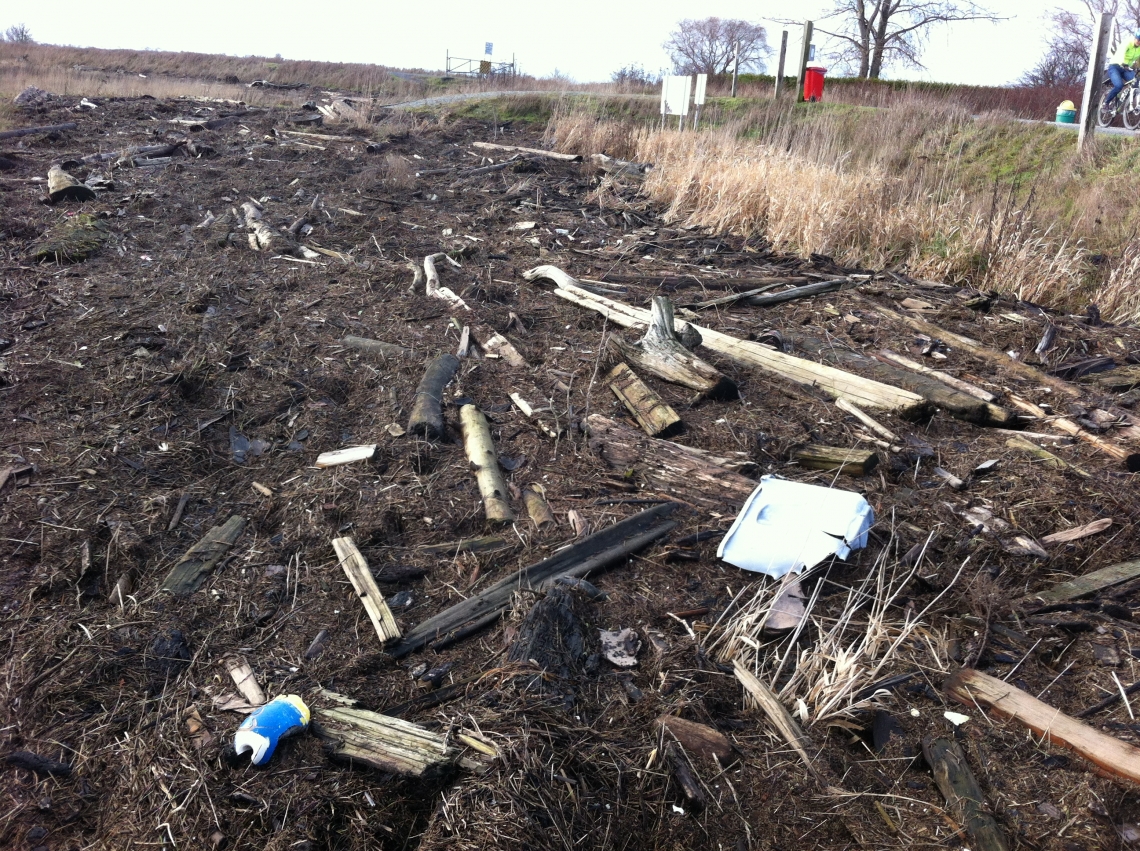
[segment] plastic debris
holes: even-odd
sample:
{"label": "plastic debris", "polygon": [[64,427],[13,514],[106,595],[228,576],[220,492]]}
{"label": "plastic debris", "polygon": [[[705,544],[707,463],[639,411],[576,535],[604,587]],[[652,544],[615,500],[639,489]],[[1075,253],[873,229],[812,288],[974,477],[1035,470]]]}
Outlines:
{"label": "plastic debris", "polygon": [[237,755],[250,751],[253,765],[263,765],[270,760],[280,739],[304,730],[309,724],[310,710],[298,695],[283,695],[257,708],[242,722],[235,735],[234,746]]}

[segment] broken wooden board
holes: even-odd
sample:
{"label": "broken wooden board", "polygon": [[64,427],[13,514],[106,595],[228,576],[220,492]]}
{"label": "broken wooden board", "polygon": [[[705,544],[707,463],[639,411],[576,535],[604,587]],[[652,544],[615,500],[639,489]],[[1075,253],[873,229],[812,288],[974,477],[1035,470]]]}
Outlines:
{"label": "broken wooden board", "polygon": [[243,517],[236,515],[227,520],[223,525],[212,528],[179,559],[162,584],[161,590],[177,594],[188,594],[197,590],[206,577],[229,551],[243,531],[246,522]]}
{"label": "broken wooden board", "polygon": [[477,141],[472,143],[472,146],[478,149],[529,154],[566,162],[579,162],[583,160],[581,156],[525,147],[504,145]]}
{"label": "broken wooden board", "polygon": [[438,774],[454,762],[457,751],[448,745],[445,736],[404,720],[361,709],[342,707],[313,710],[312,731],[325,742],[325,749],[332,758],[362,764],[382,771],[404,776],[422,778]]}
{"label": "broken wooden board", "polygon": [[[845,398],[861,407],[891,410],[908,417],[919,418],[931,413],[931,404],[918,394],[849,373],[831,366],[819,364],[779,352],[760,344],[744,340],[693,324],[701,336],[703,346],[719,354],[798,384],[818,389],[833,398]],[[548,279],[556,284],[555,296],[597,312],[616,324],[628,328],[647,328],[651,319],[650,312],[591,293],[579,287],[574,279],[555,266],[540,266],[523,273],[523,277],[529,281]],[[681,333],[687,323],[676,320],[675,330]]]}
{"label": "broken wooden board", "polygon": [[618,363],[604,379],[612,391],[630,412],[648,435],[652,437],[667,437],[678,433],[682,428],[682,421],[673,408],[664,402],[624,363]]}
{"label": "broken wooden board", "polygon": [[362,603],[382,644],[401,637],[401,632],[362,555],[350,536],[333,539],[332,544],[340,563]]}
{"label": "broken wooden board", "polygon": [[1091,595],[1131,580],[1140,577],[1140,560],[1134,560],[1106,567],[1069,581],[1058,584],[1048,589],[1023,597],[1020,602],[1027,604],[1051,605],[1078,599]]}
{"label": "broken wooden board", "polygon": [[727,469],[707,454],[671,441],[650,438],[641,432],[597,414],[587,417],[590,449],[601,455],[611,467],[624,471],[633,470],[652,490],[701,508],[738,511],[759,483]]}
{"label": "broken wooden board", "polygon": [[978,783],[970,769],[964,753],[957,743],[948,739],[927,737],[922,744],[923,754],[932,770],[936,784],[946,800],[949,810],[959,824],[963,825],[973,841],[970,847],[985,851],[1007,851],[1008,847],[1004,836],[993,817],[984,808],[984,796]]}
{"label": "broken wooden board", "polygon": [[478,325],[473,327],[472,331],[479,346],[488,355],[501,358],[511,366],[518,369],[525,369],[529,367],[526,361],[512,344],[503,336],[487,326]]}
{"label": "broken wooden board", "polygon": [[990,714],[1014,720],[1053,743],[1072,750],[1098,767],[1102,773],[1140,783],[1140,748],[1098,731],[1006,682],[972,669],[963,669],[949,677],[942,687],[948,696],[968,707],[979,707]]}
{"label": "broken wooden board", "polygon": [[663,503],[616,524],[609,526],[542,561],[513,573],[494,585],[430,618],[409,631],[401,643],[389,651],[392,656],[399,658],[428,645],[438,648],[462,639],[496,621],[509,606],[512,596],[519,590],[545,590],[561,576],[583,577],[593,572],[604,569],[662,537],[676,527],[676,522],[666,519],[680,506],[676,503]]}

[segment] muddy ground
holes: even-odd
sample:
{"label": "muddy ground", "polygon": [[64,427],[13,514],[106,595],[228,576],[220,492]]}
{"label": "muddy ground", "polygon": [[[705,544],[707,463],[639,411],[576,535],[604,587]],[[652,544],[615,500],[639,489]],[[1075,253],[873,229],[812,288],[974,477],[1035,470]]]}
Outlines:
{"label": "muddy ground", "polygon": [[[504,651],[535,597],[521,592],[507,619],[462,642],[395,661],[385,654],[329,543],[342,534],[357,540],[404,630],[577,538],[568,511],[597,531],[663,497],[633,469],[612,470],[590,449],[580,423],[592,412],[634,423],[604,384],[606,321],[523,280],[521,272],[545,262],[619,291],[618,299],[643,306],[654,293],[685,303],[749,288],[759,278],[825,279],[852,270],[770,254],[763,242],[669,226],[632,183],[605,182],[590,165],[528,159],[503,170],[464,177],[463,170],[493,163],[472,141],[541,146],[541,129],[399,114],[370,128],[316,127],[355,141],[299,140],[283,111],[249,114],[210,130],[170,121],[222,117],[240,107],[139,98],[78,111],[57,102],[26,116],[26,125],[79,121],[79,129],[5,143],[0,196],[0,411],[7,478],[0,491],[1,751],[28,752],[64,765],[53,773],[4,764],[0,843],[4,848],[863,848],[968,846],[920,755],[923,736],[948,735],[962,744],[998,823],[1015,849],[1122,848],[1122,826],[1140,822],[1136,788],[1098,776],[1078,757],[942,697],[941,681],[965,660],[1073,714],[1137,679],[1132,585],[1084,609],[1031,618],[1009,604],[1026,593],[1136,555],[1136,483],[1120,462],[1064,437],[1043,444],[1093,475],[1051,468],[1005,445],[1009,435],[937,414],[924,423],[875,412],[904,441],[869,475],[835,483],[864,493],[880,518],[868,548],[823,571],[819,615],[827,618],[879,558],[893,562],[934,534],[898,608],[918,612],[943,592],[918,640],[899,650],[881,675],[914,674],[837,726],[806,725],[829,791],[817,784],[705,644],[732,597],[758,578],[717,560],[715,536],[677,553],[676,539],[728,526],[740,505],[696,510],[682,490],[676,531],[594,580],[609,600],[579,602],[589,652],[551,689],[525,692],[503,666]],[[1132,399],[1089,386],[1077,412],[1041,385],[920,336],[873,311],[911,297],[928,303],[924,318],[1031,363],[1047,319],[1060,329],[1047,366],[1108,354],[1121,366],[1140,352],[1138,332],[881,273],[858,288],[772,308],[730,307],[703,320],[739,337],[808,332],[841,349],[902,351],[1005,397],[1010,391],[1074,416]],[[381,712],[452,683],[483,677],[436,706],[412,706],[403,717],[445,732],[478,731],[501,756],[424,781],[333,762],[312,735],[289,740],[263,769],[225,752],[242,715],[220,708],[235,692],[225,661],[242,655],[269,696],[295,692],[320,707],[322,687]],[[751,470],[826,485],[835,477],[788,463],[803,443],[857,446],[865,429],[822,394],[705,354],[740,386],[740,400],[715,402],[646,376],[686,424],[676,441],[754,464]],[[511,485],[542,484],[559,525],[540,535],[517,498],[514,527],[489,529],[459,435],[457,399],[472,399],[486,412]],[[445,397],[446,436],[435,443],[403,434],[425,359],[459,347],[452,319],[503,332],[529,364],[524,369],[471,351]],[[704,808],[690,806],[658,751],[657,716],[670,712],[721,730],[737,750],[728,766],[693,762],[708,795]],[[203,534],[236,513],[250,520],[236,546],[195,594],[176,598],[158,589],[173,564]],[[252,250],[233,211],[254,198],[273,229],[310,214],[301,242],[338,253],[312,259]],[[980,505],[1031,538],[1111,517],[1108,531],[1032,555],[1012,549],[959,514]],[[86,260],[33,259],[38,245],[84,213],[99,244]],[[74,176],[110,175],[95,201],[43,203],[48,166],[67,161]],[[597,629],[635,628],[643,641],[638,666],[622,673],[596,655]],[[441,251],[441,280],[471,306],[467,313],[412,287],[411,265]],[[164,164],[81,164],[82,156],[193,139]],[[1121,701],[1089,720],[1127,742],[1140,742],[1140,727]],[[423,548],[496,532],[504,539],[497,551],[436,555]],[[415,354],[384,359],[339,345],[346,334],[401,344]],[[318,470],[318,453],[375,442],[368,462]],[[532,402],[556,440],[510,403],[512,391]],[[871,746],[874,719],[895,729],[881,752]],[[939,465],[969,482],[957,492],[932,472]],[[328,630],[323,654],[305,654],[320,631]],[[132,590],[121,602],[110,591],[126,575]],[[957,728],[942,715],[949,708],[971,716]],[[966,474],[992,458],[997,469],[973,478]]]}

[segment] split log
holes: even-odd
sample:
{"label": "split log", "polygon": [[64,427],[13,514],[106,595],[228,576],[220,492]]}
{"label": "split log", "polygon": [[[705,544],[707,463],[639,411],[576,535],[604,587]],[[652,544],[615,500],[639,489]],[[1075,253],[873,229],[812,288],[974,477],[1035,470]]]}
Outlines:
{"label": "split log", "polygon": [[[827,365],[817,364],[776,351],[759,344],[740,339],[693,324],[702,337],[702,345],[714,352],[804,386],[816,388],[833,398],[844,398],[862,407],[891,410],[911,418],[922,418],[930,413],[930,404],[917,394],[843,371]],[[622,327],[647,327],[651,318],[648,311],[592,294],[581,288],[573,278],[555,266],[539,266],[524,273],[523,277],[530,281],[546,278],[556,283],[556,296],[601,314]],[[684,331],[684,323],[677,331]]]}
{"label": "split log", "polygon": [[523,369],[528,368],[528,364],[513,345],[502,335],[485,326],[474,326],[473,330],[475,338],[482,350],[489,356],[501,358],[514,368]]}
{"label": "split log", "polygon": [[444,736],[412,723],[366,710],[347,707],[313,710],[312,732],[325,741],[326,750],[332,758],[365,765],[386,772],[404,776],[423,778],[437,775],[454,762],[457,752],[448,745]]}
{"label": "split log", "polygon": [[401,637],[401,632],[362,555],[350,536],[333,539],[332,544],[341,565],[366,611],[382,644]]}
{"label": "split log", "polygon": [[0,140],[5,140],[14,138],[18,138],[41,133],[50,133],[76,129],[78,124],[72,122],[61,124],[17,129],[0,132]]}
{"label": "split log", "polygon": [[707,725],[691,721],[672,715],[662,715],[657,720],[657,725],[663,728],[677,740],[688,754],[705,759],[716,759],[723,767],[733,760],[734,752],[731,743],[723,734]]}
{"label": "split log", "polygon": [[368,338],[363,338],[351,335],[347,335],[340,340],[338,344],[360,351],[377,354],[383,357],[399,357],[408,355],[412,353],[412,349],[402,346]]}
{"label": "split log", "polygon": [[611,467],[625,471],[634,470],[650,489],[704,509],[737,511],[758,485],[756,481],[728,470],[689,448],[670,441],[652,439],[640,432],[594,413],[587,420],[590,448],[602,456]]}
{"label": "split log", "polygon": [[220,526],[214,527],[185,553],[172,569],[162,584],[161,589],[179,595],[192,593],[197,590],[206,577],[229,551],[236,542],[244,528],[246,520],[242,517],[235,514]]}
{"label": "split log", "polygon": [[52,165],[48,172],[48,189],[49,199],[52,204],[65,200],[82,202],[96,200],[96,193],[91,188],[85,185],[57,165]]}
{"label": "split log", "polygon": [[678,433],[683,427],[681,419],[671,407],[660,399],[625,363],[620,363],[612,369],[605,379],[612,391],[630,412],[650,437],[667,437]]}
{"label": "split log", "polygon": [[1083,429],[1076,423],[1064,417],[1050,417],[1046,411],[1033,403],[1015,396],[1011,395],[1010,400],[1014,406],[1045,422],[1055,428],[1088,443],[1107,455],[1117,460],[1123,461],[1128,465],[1130,471],[1140,456]]}
{"label": "split log", "polygon": [[1080,599],[1140,577],[1140,559],[1121,563],[1097,570],[1067,582],[1060,583],[1048,589],[1023,597],[1020,602],[1024,604],[1045,606]]}
{"label": "split log", "polygon": [[477,149],[529,154],[566,162],[579,162],[583,160],[581,156],[525,147],[504,145],[477,141],[471,144]]}
{"label": "split log", "polygon": [[968,764],[965,754],[957,743],[947,739],[926,737],[922,743],[923,754],[932,770],[936,784],[946,800],[949,810],[959,824],[963,825],[973,841],[970,847],[985,851],[1007,851],[1008,847],[1004,836],[993,817],[984,808],[984,795]]}
{"label": "split log", "polygon": [[247,660],[243,658],[235,658],[227,661],[226,668],[235,685],[240,693],[251,706],[260,706],[266,703],[266,697],[253,672]]}
{"label": "split log", "polygon": [[652,319],[644,336],[635,344],[628,344],[618,335],[611,335],[608,340],[616,355],[623,357],[661,379],[687,387],[713,399],[735,399],[739,395],[737,385],[711,365],[695,356],[681,344],[676,332],[672,303],[666,296],[654,296],[652,303]]}
{"label": "split log", "polygon": [[546,532],[554,528],[558,524],[555,517],[543,495],[544,491],[540,484],[531,484],[523,489],[523,500],[530,518],[539,532]]}
{"label": "split log", "polygon": [[1114,776],[1140,783],[1140,749],[1097,730],[1003,681],[972,669],[963,669],[952,675],[943,686],[948,696],[968,707],[980,706],[991,714],[1014,720],[1053,743],[1069,749],[1091,762],[1106,776]]}
{"label": "split log", "polygon": [[429,440],[439,439],[444,433],[444,423],[442,413],[442,400],[444,387],[453,379],[459,367],[459,360],[451,354],[443,354],[429,361],[417,388],[408,425],[408,433],[415,435],[422,435]]}
{"label": "split log", "polygon": [[455,307],[466,310],[470,309],[462,299],[449,288],[440,286],[440,278],[435,265],[436,261],[444,259],[448,255],[441,253],[425,256],[424,263],[424,273],[426,277],[426,295],[444,300]]}
{"label": "split log", "polygon": [[409,631],[401,643],[389,651],[393,657],[400,658],[429,644],[438,649],[468,636],[498,620],[510,605],[513,595],[521,589],[544,590],[550,587],[562,576],[584,577],[618,562],[663,536],[676,527],[676,522],[666,519],[680,506],[676,503],[666,503],[654,507],[583,539],[543,561],[513,573],[494,585],[436,615]]}
{"label": "split log", "polygon": [[977,386],[944,372],[930,368],[921,363],[905,357],[889,350],[882,350],[877,353],[877,357],[922,374],[931,376],[956,389],[973,396],[986,402],[994,402],[998,396]]}
{"label": "split log", "polygon": [[1076,465],[1038,446],[1022,436],[1018,435],[1007,439],[1005,446],[1025,452],[1043,462],[1046,466],[1056,469],[1067,469],[1084,478],[1091,478],[1091,473]]}
{"label": "split log", "polygon": [[466,456],[475,470],[479,490],[483,500],[487,520],[492,523],[512,523],[516,516],[506,499],[508,491],[499,466],[491,437],[489,425],[483,413],[473,403],[461,407],[460,418]]}
{"label": "split log", "polygon": [[808,468],[857,476],[861,476],[871,472],[877,466],[879,459],[874,451],[862,450],[854,448],[834,447],[819,445],[809,445],[796,450],[791,457],[797,463]]}

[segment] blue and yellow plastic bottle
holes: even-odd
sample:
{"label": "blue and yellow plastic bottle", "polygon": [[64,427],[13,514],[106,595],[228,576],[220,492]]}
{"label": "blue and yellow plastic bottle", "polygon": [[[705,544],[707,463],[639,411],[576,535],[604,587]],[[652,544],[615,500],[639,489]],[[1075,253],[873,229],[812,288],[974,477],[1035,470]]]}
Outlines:
{"label": "blue and yellow plastic bottle", "polygon": [[263,765],[269,761],[280,739],[304,730],[309,724],[310,710],[298,695],[286,695],[275,698],[266,704],[255,709],[242,723],[235,734],[234,747],[238,755],[251,751],[251,760],[254,765]]}

